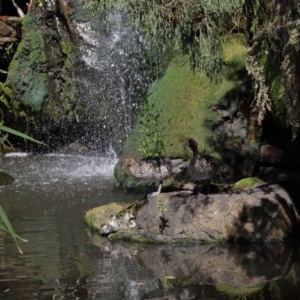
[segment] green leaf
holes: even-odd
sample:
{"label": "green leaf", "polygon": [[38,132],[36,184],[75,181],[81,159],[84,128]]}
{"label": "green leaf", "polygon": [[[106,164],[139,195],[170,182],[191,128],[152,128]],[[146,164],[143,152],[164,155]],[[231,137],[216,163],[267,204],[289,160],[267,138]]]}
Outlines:
{"label": "green leaf", "polygon": [[23,254],[23,252],[19,246],[17,239],[21,239],[23,241],[27,242],[27,240],[23,239],[18,235],[15,233],[13,228],[8,218],[1,205],[0,206],[0,217],[3,223],[0,228],[1,229],[10,234],[14,241],[20,254]]}
{"label": "green leaf", "polygon": [[46,144],[35,139],[23,133],[18,131],[5,126],[0,123],[0,132],[1,130],[14,135],[25,139],[42,145],[46,145]]}

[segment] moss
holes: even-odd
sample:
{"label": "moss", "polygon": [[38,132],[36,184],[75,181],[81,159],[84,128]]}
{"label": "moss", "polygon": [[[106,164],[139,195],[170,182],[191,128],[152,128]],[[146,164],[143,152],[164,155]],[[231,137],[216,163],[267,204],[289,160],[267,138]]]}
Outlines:
{"label": "moss", "polygon": [[[240,34],[227,39],[224,43],[224,52],[225,60],[227,65],[224,69],[221,82],[218,84],[211,83],[210,79],[200,72],[190,70],[189,58],[185,56],[179,56],[172,61],[164,75],[160,80],[154,83],[150,91],[149,106],[151,110],[149,113],[158,114],[159,118],[158,122],[159,126],[158,131],[164,138],[164,155],[179,156],[185,154],[183,147],[183,139],[190,137],[194,137],[205,151],[210,152],[214,151],[209,142],[212,136],[212,132],[206,125],[208,121],[214,118],[210,106],[217,103],[231,90],[237,87],[241,82],[241,78],[228,76],[238,70],[245,69],[245,60],[246,52],[245,41]],[[140,154],[135,150],[141,148],[140,142],[142,134],[140,125],[137,125],[135,131],[128,139],[125,143],[123,150],[123,154],[134,153]]]}
{"label": "moss", "polygon": [[133,242],[138,243],[153,243],[153,241],[151,241],[139,233],[137,229],[135,228],[130,228],[132,229],[121,230],[115,233],[110,234],[109,237],[110,240],[120,240]]}
{"label": "moss", "polygon": [[3,88],[3,92],[5,96],[11,99],[14,97],[14,94],[12,89],[7,86],[4,85]]}
{"label": "moss", "polygon": [[15,54],[14,58],[9,67],[6,85],[14,91],[14,96],[19,102],[22,98],[22,102],[30,107],[35,111],[40,111],[49,94],[47,79],[47,58],[45,54],[43,37],[40,31],[38,29],[37,31],[38,25],[33,17],[27,16],[22,21],[23,30],[24,34]]}
{"label": "moss", "polygon": [[107,223],[108,222],[111,215],[113,214],[117,215],[120,211],[124,210],[128,204],[129,203],[123,203],[113,202],[109,204],[96,207],[86,212],[85,217],[85,221],[89,228],[95,230],[99,230],[103,224]]}
{"label": "moss", "polygon": [[72,67],[72,56],[73,48],[71,43],[63,40],[64,41],[60,41],[60,46],[61,44],[62,51],[66,57],[65,60],[65,67],[68,69]]}
{"label": "moss", "polygon": [[245,178],[240,180],[233,184],[233,188],[236,189],[240,189],[253,186],[258,186],[264,184],[265,182],[258,178],[254,177],[248,177],[250,178]]}
{"label": "moss", "polygon": [[217,283],[215,286],[218,291],[223,293],[227,295],[235,296],[243,296],[243,299],[246,295],[250,295],[259,292],[263,287],[263,285],[260,285],[252,287],[243,287],[239,288],[232,286],[228,284],[222,283]]}
{"label": "moss", "polygon": [[111,215],[116,215],[118,218],[123,216],[127,210],[131,210],[129,211],[134,215],[135,215],[138,209],[144,204],[144,200],[134,200],[136,201],[118,202],[112,202],[108,204],[99,206],[94,208],[87,211],[84,217],[85,221],[89,228],[95,230],[99,230],[103,224],[109,223],[108,222]]}

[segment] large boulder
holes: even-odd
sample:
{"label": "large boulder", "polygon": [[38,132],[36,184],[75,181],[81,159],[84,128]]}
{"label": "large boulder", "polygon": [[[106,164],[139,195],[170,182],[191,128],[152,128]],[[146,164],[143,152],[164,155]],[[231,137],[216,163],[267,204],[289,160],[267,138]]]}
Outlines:
{"label": "large boulder", "polygon": [[278,185],[272,184],[264,184],[260,186],[246,188],[224,193],[206,195],[200,194],[194,195],[190,192],[185,191],[160,194],[158,197],[154,195],[149,195],[147,203],[139,210],[136,218],[136,222],[139,233],[143,236],[153,241],[170,242],[180,242],[195,241],[206,242],[229,241],[269,241],[282,240],[287,238],[294,234],[298,229],[299,223],[299,216],[290,197],[286,191]]}

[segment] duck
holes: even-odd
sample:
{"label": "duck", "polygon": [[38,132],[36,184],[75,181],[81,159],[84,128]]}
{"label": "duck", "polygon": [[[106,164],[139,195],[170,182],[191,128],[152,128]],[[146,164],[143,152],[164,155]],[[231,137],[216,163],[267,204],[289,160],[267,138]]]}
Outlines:
{"label": "duck", "polygon": [[157,192],[155,192],[155,195],[159,195],[161,192],[163,181],[164,180],[174,175],[182,172],[185,166],[183,158],[159,157],[145,157],[137,161],[134,157],[128,156],[123,158],[122,163],[122,169],[128,167],[130,172],[133,177],[140,179],[157,182],[159,183],[159,187]]}
{"label": "duck", "polygon": [[132,228],[136,226],[135,219],[134,215],[131,213],[129,209],[127,209],[123,217],[121,218],[120,223],[120,227],[121,229],[125,229]]}
{"label": "duck", "polygon": [[118,232],[120,230],[128,229],[136,227],[135,217],[129,212],[127,210],[124,216],[119,218],[115,215],[111,214],[108,223],[102,225],[100,231],[103,235],[108,235],[112,233]]}
{"label": "duck", "polygon": [[209,192],[210,182],[215,176],[217,172],[219,166],[219,162],[214,158],[208,155],[201,154],[198,148],[198,144],[195,139],[189,137],[186,141],[185,146],[189,148],[192,151],[193,155],[189,163],[188,168],[188,173],[192,179],[196,181],[197,185],[201,183],[207,187],[207,193]]}
{"label": "duck", "polygon": [[111,215],[109,220],[108,225],[112,232],[118,232],[116,231],[120,230],[120,222],[117,218],[116,215]]}

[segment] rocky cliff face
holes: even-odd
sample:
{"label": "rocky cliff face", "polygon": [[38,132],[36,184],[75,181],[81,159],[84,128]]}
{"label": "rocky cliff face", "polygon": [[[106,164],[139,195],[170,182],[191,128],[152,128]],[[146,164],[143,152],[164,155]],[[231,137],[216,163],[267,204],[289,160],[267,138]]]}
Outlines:
{"label": "rocky cliff face", "polygon": [[148,69],[144,56],[145,45],[140,36],[130,26],[124,14],[98,14],[85,4],[78,0],[72,1],[47,1],[36,6],[29,11],[22,20],[22,36],[14,57],[10,64],[6,80],[3,86],[4,120],[5,124],[14,128],[25,131],[46,142],[50,148],[60,147],[76,142],[98,152],[106,152],[111,148],[118,152],[121,148],[122,142],[130,132],[135,122],[140,103],[143,98],[150,80]]}

